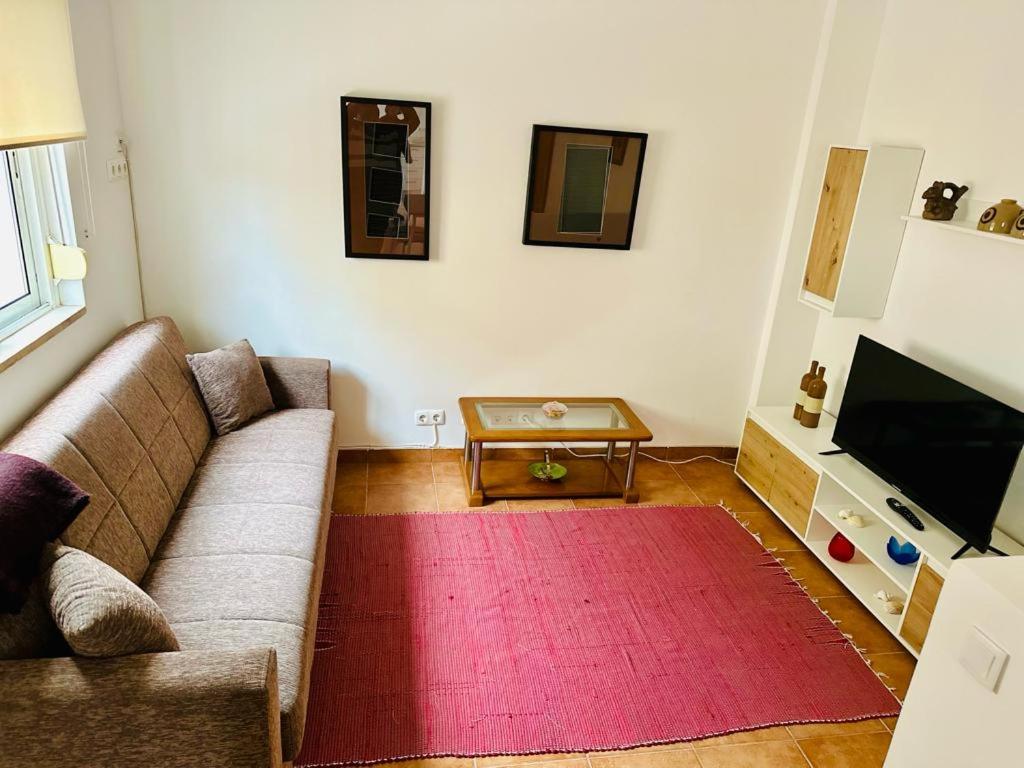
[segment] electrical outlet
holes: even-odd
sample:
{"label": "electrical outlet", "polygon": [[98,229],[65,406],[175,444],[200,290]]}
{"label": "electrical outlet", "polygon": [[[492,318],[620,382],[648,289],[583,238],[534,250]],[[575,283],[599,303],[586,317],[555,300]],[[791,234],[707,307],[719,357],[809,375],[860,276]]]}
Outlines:
{"label": "electrical outlet", "polygon": [[107,160],[107,179],[111,182],[126,178],[128,174],[128,166],[126,158],[122,155]]}
{"label": "electrical outlet", "polygon": [[431,426],[433,425],[440,426],[445,424],[445,411],[442,409],[427,409],[415,411],[414,416],[415,424],[419,426]]}

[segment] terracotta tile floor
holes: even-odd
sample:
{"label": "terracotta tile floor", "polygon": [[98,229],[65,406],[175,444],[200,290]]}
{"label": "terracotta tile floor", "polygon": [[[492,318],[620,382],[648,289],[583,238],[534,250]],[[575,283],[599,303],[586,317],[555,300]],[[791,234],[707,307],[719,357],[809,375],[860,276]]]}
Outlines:
{"label": "terracotta tile floor", "polygon": [[[855,723],[773,727],[694,742],[606,753],[467,759],[439,759],[410,761],[394,764],[408,768],[500,768],[553,763],[552,768],[801,768],[879,768],[883,763],[896,720],[890,719]],[[684,465],[667,465],[641,460],[636,474],[642,503],[715,504],[722,500],[786,562],[807,587],[866,651],[875,668],[884,673],[901,698],[905,695],[915,661],[735,476],[731,467],[706,460]],[[434,462],[424,450],[424,461],[386,461],[383,455],[350,454],[339,464],[333,507],[337,514],[391,514],[465,509],[465,499],[458,461],[459,452],[434,452]],[[474,511],[494,511],[573,508],[572,500],[498,501]],[[619,506],[622,500],[580,500],[579,506]]]}

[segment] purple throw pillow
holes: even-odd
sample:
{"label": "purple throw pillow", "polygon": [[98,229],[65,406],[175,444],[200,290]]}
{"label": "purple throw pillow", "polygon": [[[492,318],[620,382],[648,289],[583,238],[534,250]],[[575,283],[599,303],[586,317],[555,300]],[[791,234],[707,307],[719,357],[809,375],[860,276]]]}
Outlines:
{"label": "purple throw pillow", "polygon": [[37,575],[41,554],[46,543],[55,540],[89,503],[89,496],[72,481],[38,461],[17,454],[0,453],[0,613],[18,613],[26,602],[30,586]]}

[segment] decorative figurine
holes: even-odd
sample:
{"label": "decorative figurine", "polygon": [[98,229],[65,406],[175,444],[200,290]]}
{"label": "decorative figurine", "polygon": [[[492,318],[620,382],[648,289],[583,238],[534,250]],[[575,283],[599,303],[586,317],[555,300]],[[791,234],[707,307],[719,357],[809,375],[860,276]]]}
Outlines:
{"label": "decorative figurine", "polygon": [[800,418],[800,425],[809,428],[816,428],[819,423],[824,399],[827,389],[827,385],[824,379],[826,368],[822,365],[818,370],[814,379],[809,383],[803,409]]}
{"label": "decorative figurine", "polygon": [[981,216],[976,229],[982,231],[1003,234],[1009,234],[1014,222],[1024,211],[1018,204],[1016,200],[1004,198],[1001,202],[986,209]]}
{"label": "decorative figurine", "polygon": [[807,390],[811,380],[815,377],[818,366],[818,361],[814,359],[811,364],[809,372],[805,373],[801,380],[800,385],[795,404],[793,418],[799,420],[803,411]]}
{"label": "decorative figurine", "polygon": [[[951,220],[957,208],[957,202],[969,189],[967,185],[959,186],[950,182],[942,182],[937,180],[921,195],[925,202],[922,218],[930,220],[943,221]],[[949,197],[945,196],[948,191]]]}

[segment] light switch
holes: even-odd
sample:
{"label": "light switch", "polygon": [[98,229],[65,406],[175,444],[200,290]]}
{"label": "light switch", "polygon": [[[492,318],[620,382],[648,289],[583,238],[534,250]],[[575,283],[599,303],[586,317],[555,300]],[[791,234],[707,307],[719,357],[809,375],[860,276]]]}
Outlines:
{"label": "light switch", "polygon": [[960,651],[959,660],[962,665],[985,689],[996,691],[1001,675],[1009,657],[1007,652],[988,637],[976,627],[972,627],[965,638]]}

